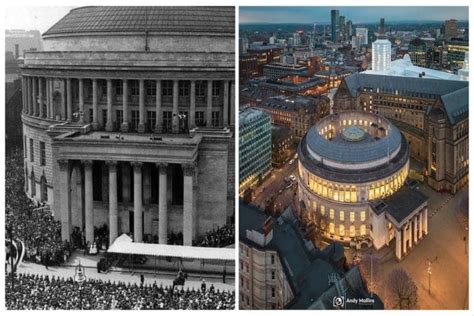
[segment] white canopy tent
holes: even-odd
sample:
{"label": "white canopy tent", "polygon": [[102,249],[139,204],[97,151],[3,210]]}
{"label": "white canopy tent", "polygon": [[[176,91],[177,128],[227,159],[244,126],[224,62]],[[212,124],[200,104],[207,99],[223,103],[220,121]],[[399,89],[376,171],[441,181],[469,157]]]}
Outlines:
{"label": "white canopy tent", "polygon": [[220,248],[198,247],[171,245],[160,244],[140,243],[133,242],[131,238],[125,234],[117,237],[108,250],[109,253],[115,253],[133,255],[143,255],[159,257],[174,257],[186,259],[212,260],[231,261],[235,261],[235,249],[231,248]]}

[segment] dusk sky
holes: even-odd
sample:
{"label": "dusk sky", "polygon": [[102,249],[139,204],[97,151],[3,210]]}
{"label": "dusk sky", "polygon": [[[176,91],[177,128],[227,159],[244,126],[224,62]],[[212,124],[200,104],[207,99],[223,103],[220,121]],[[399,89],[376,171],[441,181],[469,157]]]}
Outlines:
{"label": "dusk sky", "polygon": [[443,21],[452,18],[460,20],[468,20],[468,7],[377,7],[373,6],[369,7],[321,7],[240,7],[240,23],[317,23],[326,24],[330,22],[330,11],[333,9],[338,9],[341,15],[346,16],[346,22],[349,18],[354,23],[366,23],[377,22],[383,16],[388,24],[392,21],[417,20],[430,20]]}

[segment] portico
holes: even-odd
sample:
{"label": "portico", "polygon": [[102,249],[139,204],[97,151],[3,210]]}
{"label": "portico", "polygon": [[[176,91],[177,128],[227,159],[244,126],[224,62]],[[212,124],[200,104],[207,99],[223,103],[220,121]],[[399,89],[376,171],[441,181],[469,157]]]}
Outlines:
{"label": "portico", "polygon": [[[71,196],[72,186],[83,183],[85,197],[75,204],[83,205],[78,210],[84,209],[84,228],[86,241],[94,241],[94,228],[104,224],[108,226],[110,243],[122,233],[131,233],[135,242],[157,242],[161,244],[167,244],[169,232],[183,233],[183,245],[191,246],[197,234],[195,229],[197,221],[196,211],[197,151],[202,138],[199,134],[191,137],[151,139],[140,135],[120,135],[116,133],[96,132],[81,133],[71,132],[54,138],[53,148],[58,152],[57,170],[61,185],[58,189],[61,197],[54,208],[61,211],[62,239],[70,239],[73,225],[77,227],[81,222],[75,218],[81,217],[71,211],[72,200],[77,197]],[[74,168],[83,181],[76,182],[71,181]],[[76,149],[78,145],[82,146],[79,154]]]}

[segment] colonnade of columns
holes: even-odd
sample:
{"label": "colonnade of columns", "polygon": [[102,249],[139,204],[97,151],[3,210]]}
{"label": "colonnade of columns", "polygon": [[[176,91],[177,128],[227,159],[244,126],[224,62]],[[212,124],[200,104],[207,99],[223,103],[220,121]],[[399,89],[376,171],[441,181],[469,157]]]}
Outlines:
{"label": "colonnade of columns", "polygon": [[[195,164],[182,165],[183,175],[183,245],[191,246],[194,235],[196,199],[195,194],[196,168]],[[71,173],[74,166],[73,160],[58,160],[59,169],[60,204],[63,241],[70,238],[72,232],[71,195]],[[133,188],[134,192],[133,211],[133,224],[134,242],[143,242],[143,203],[142,196],[143,186],[142,182],[143,162],[130,162],[133,169]],[[85,232],[86,242],[94,240],[94,233],[93,160],[84,160],[80,162],[84,172]],[[108,180],[109,198],[108,205],[109,211],[108,222],[110,243],[112,243],[119,235],[118,218],[117,161],[105,161],[108,168]],[[168,237],[168,216],[167,193],[167,163],[157,163],[159,181],[158,194],[158,215],[159,227],[158,236],[160,244],[166,244]]]}
{"label": "colonnade of columns", "polygon": [[403,256],[405,256],[412,247],[417,244],[419,240],[421,240],[423,236],[428,234],[428,209],[425,207],[423,210],[411,218],[409,220],[400,230],[396,230],[396,256],[398,260],[401,260]]}
{"label": "colonnade of columns", "polygon": [[[56,120],[72,121],[76,119],[88,121],[88,113],[85,113],[84,78],[77,79],[78,99],[73,101],[73,83],[72,78],[58,79],[47,77],[22,76],[23,110],[25,114]],[[234,81],[223,80],[222,126],[234,125],[235,105],[235,88]],[[127,133],[130,129],[130,111],[129,102],[131,98],[129,91],[129,79],[120,79],[122,87],[122,101],[121,108],[123,115],[119,130]],[[145,79],[138,79],[138,101],[139,119],[137,132],[145,132],[146,116],[150,107],[146,105]],[[106,82],[106,103],[107,115],[104,127],[106,131],[114,131],[113,110],[118,108],[113,99],[114,88],[112,79],[108,78]],[[171,129],[172,133],[179,133],[180,107],[179,80],[172,80],[172,108]],[[156,85],[155,104],[156,122],[153,131],[159,133],[163,132],[163,101],[162,94],[163,80],[153,80]],[[189,108],[186,108],[189,117],[188,124],[189,129],[196,127],[196,80],[189,80]],[[99,119],[99,104],[98,79],[92,78],[92,122],[92,127],[96,130],[100,128]],[[206,80],[207,84],[205,120],[206,127],[214,127],[212,113],[215,105],[213,99],[213,80]],[[54,104],[54,82],[59,81],[61,99],[59,113]],[[78,114],[74,115],[73,104],[77,101],[78,107]]]}

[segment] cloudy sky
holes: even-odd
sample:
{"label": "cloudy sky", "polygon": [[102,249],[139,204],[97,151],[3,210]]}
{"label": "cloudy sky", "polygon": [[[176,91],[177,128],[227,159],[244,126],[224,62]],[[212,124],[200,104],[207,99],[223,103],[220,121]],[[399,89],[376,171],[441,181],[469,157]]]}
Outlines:
{"label": "cloudy sky", "polygon": [[324,24],[330,22],[330,13],[331,9],[338,9],[340,14],[353,21],[353,23],[365,23],[376,22],[383,16],[386,22],[408,20],[432,20],[441,21],[452,18],[460,20],[468,20],[468,11],[467,7],[378,7],[372,6],[370,7],[240,7],[240,23],[319,23]]}
{"label": "cloudy sky", "polygon": [[44,6],[40,7],[5,7],[5,28],[9,30],[10,29],[38,30],[42,33],[46,32],[46,31],[68,13],[73,7],[69,6],[55,6],[53,7]]}

